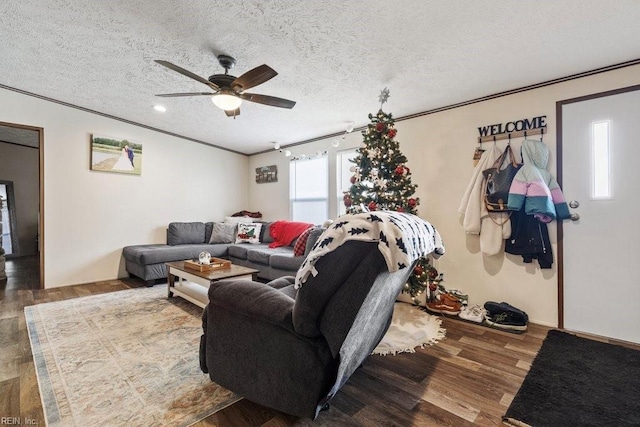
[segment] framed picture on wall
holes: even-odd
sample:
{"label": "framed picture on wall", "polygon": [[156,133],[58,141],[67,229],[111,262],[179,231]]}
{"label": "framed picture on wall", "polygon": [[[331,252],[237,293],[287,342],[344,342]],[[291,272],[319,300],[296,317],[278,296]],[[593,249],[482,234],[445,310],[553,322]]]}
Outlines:
{"label": "framed picture on wall", "polygon": [[142,161],[142,144],[138,142],[128,139],[120,139],[108,136],[95,134],[91,136],[91,154],[90,169],[96,171],[110,172],[141,175]]}
{"label": "framed picture on wall", "polygon": [[259,167],[255,169],[256,175],[255,179],[256,183],[266,183],[277,182],[277,165],[272,165],[268,166]]}

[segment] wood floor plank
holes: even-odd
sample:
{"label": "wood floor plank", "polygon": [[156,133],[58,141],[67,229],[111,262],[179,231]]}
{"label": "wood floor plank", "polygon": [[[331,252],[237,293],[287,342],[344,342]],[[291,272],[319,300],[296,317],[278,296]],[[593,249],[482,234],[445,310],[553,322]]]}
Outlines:
{"label": "wood floor plank", "polygon": [[29,362],[20,364],[20,392],[19,396],[20,402],[20,416],[24,419],[28,419],[37,422],[34,424],[45,425],[45,421],[37,380],[34,362]]}
{"label": "wood floor plank", "polygon": [[[20,379],[17,375],[16,377],[2,381],[0,381],[0,404],[0,416],[12,419],[20,417]],[[0,369],[4,369],[2,366]]]}

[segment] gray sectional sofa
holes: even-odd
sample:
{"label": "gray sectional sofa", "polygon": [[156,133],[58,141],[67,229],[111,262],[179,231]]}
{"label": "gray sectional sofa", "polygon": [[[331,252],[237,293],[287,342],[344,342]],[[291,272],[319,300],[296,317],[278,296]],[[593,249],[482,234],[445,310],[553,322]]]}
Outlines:
{"label": "gray sectional sofa", "polygon": [[200,252],[205,251],[210,252],[211,256],[228,259],[235,264],[253,268],[259,270],[258,278],[265,280],[272,280],[282,276],[295,275],[299,267],[324,229],[316,226],[309,234],[305,248],[304,256],[294,256],[295,240],[291,246],[270,248],[269,226],[271,223],[263,222],[259,244],[242,243],[209,243],[214,226],[214,222],[175,222],[169,224],[167,231],[167,244],[146,244],[123,247],[123,254],[126,270],[130,276],[136,276],[146,281],[148,286],[152,286],[159,279],[167,279],[166,262],[198,258]]}

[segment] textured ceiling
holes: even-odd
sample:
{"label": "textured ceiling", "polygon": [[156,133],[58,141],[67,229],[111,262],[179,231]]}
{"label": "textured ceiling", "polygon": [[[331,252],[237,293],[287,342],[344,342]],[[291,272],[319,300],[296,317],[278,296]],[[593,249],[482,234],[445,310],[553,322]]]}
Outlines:
{"label": "textured ceiling", "polygon": [[[0,5],[0,84],[248,154],[270,149],[274,141],[284,145],[343,131],[350,120],[360,127],[368,122],[367,114],[378,110],[378,94],[386,85],[392,93],[385,109],[399,117],[639,58],[640,52],[640,0],[537,0],[532,2],[505,0],[378,0],[270,1],[208,0],[120,0],[98,1],[74,0],[1,0]],[[229,118],[206,97],[158,98],[159,93],[207,91],[206,86],[156,64],[154,59],[164,59],[204,77],[223,72],[215,57],[222,53],[236,57],[237,65],[230,73],[237,76],[263,63],[275,69],[280,75],[249,91],[298,101],[291,110],[244,102],[238,119]],[[167,106],[164,115],[151,108],[156,104]]]}

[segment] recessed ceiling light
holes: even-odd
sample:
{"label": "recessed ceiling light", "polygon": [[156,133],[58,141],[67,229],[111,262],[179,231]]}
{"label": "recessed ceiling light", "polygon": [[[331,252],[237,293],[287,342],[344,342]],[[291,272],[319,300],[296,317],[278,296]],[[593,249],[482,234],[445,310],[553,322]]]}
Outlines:
{"label": "recessed ceiling light", "polygon": [[153,107],[156,111],[161,112],[166,112],[166,107],[165,107],[161,105],[156,105]]}

